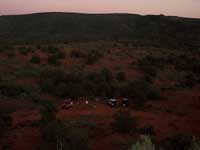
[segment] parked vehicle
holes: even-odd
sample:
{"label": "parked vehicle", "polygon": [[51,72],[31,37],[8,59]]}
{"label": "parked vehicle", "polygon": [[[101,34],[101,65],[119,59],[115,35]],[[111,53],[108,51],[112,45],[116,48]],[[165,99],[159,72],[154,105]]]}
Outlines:
{"label": "parked vehicle", "polygon": [[73,101],[70,99],[66,99],[68,100],[64,100],[64,101],[61,108],[64,109],[70,109],[73,105]]}
{"label": "parked vehicle", "polygon": [[113,99],[108,99],[108,105],[112,106],[110,107],[114,107],[118,106],[118,103],[117,99],[111,98]]}
{"label": "parked vehicle", "polygon": [[121,106],[124,107],[128,107],[129,103],[129,99],[127,98],[123,98],[121,102]]}

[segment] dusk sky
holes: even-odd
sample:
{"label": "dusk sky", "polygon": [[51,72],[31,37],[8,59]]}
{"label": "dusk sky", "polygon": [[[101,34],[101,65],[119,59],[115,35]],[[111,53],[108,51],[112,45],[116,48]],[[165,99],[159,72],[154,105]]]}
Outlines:
{"label": "dusk sky", "polygon": [[200,0],[0,0],[0,15],[13,14],[23,14],[39,12],[71,12],[94,13],[123,13],[148,14],[163,14],[167,15],[187,17],[200,18]]}

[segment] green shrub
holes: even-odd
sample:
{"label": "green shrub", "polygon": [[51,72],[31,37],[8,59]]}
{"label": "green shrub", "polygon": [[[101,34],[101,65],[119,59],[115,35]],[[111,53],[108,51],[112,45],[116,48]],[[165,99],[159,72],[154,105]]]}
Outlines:
{"label": "green shrub", "polygon": [[21,54],[26,55],[31,52],[32,52],[32,48],[28,47],[19,47],[18,50]]}
{"label": "green shrub", "polygon": [[96,123],[93,121],[92,121],[85,117],[78,117],[80,118],[66,120],[67,125],[70,126],[74,127],[83,128],[93,129],[97,127]]}
{"label": "green shrub", "polygon": [[39,92],[37,91],[32,92],[29,96],[29,97],[34,103],[39,104],[41,103],[43,99],[39,96]]}
{"label": "green shrub", "polygon": [[134,144],[133,144],[129,150],[155,150],[155,147],[151,140],[152,139],[148,136],[141,136],[139,141],[138,141]]}
{"label": "green shrub", "polygon": [[176,74],[177,76],[176,80],[175,78],[176,84],[176,86],[183,88],[191,88],[198,84],[198,76],[197,76],[193,73],[189,72],[181,71]]}
{"label": "green shrub", "polygon": [[5,52],[5,49],[7,51],[14,50],[14,46],[12,45],[4,45],[2,46]]}
{"label": "green shrub", "polygon": [[88,150],[89,148],[89,138],[87,132],[82,128],[68,128],[67,133],[65,139],[64,147],[65,149],[76,150]]}
{"label": "green shrub", "polygon": [[[144,70],[144,69],[148,71],[146,68],[146,67],[149,68],[149,66],[154,67],[159,69],[163,69],[165,66],[166,64],[167,66],[167,62],[165,58],[166,57],[154,55],[150,54],[152,55],[148,54],[150,55],[147,55],[142,58],[138,60],[138,64],[141,69]],[[150,73],[152,70],[152,69],[151,68]],[[153,72],[151,73],[155,74],[153,73],[155,72]],[[155,69],[153,70],[153,71],[155,70]]]}
{"label": "green shrub", "polygon": [[98,50],[90,50],[87,55],[86,59],[85,63],[86,61],[86,64],[91,65],[97,62],[97,60],[98,62],[100,58],[103,57],[104,53],[103,55],[103,52],[101,52]]}
{"label": "green shrub", "polygon": [[190,147],[192,142],[192,138],[191,136],[179,135],[173,135],[175,136],[168,137],[161,142],[162,149],[163,148],[167,150],[188,150]]}
{"label": "green shrub", "polygon": [[67,91],[66,96],[69,97],[74,98],[75,99],[83,96],[84,94],[84,89],[82,88],[82,84],[70,83],[68,83],[67,86],[66,93]]}
{"label": "green shrub", "polygon": [[119,81],[125,81],[126,80],[126,76],[125,72],[118,72],[116,75],[116,79]]}
{"label": "green shrub", "polygon": [[11,117],[7,114],[3,114],[1,111],[0,116],[0,139],[2,135],[3,137],[4,134],[8,129],[11,125]]}
{"label": "green shrub", "polygon": [[19,85],[16,82],[12,81],[4,81],[0,82],[0,91],[2,95],[9,97],[19,98],[24,95],[29,95],[32,89],[31,88],[31,87]]}
{"label": "green shrub", "polygon": [[145,126],[139,129],[139,133],[143,135],[148,135],[152,136],[155,135],[154,127],[151,125],[146,124]]}
{"label": "green shrub", "polygon": [[147,98],[151,100],[156,100],[160,98],[161,97],[160,90],[159,90],[153,86],[149,86],[147,93]]}
{"label": "green shrub", "polygon": [[160,97],[160,91],[149,83],[144,80],[136,80],[129,82],[126,86],[125,84],[124,90],[125,88],[124,92],[124,96],[125,95],[129,97],[132,97],[134,99],[134,103],[139,106],[143,106],[146,101],[149,100],[159,99]]}
{"label": "green shrub", "polygon": [[43,128],[42,130],[44,139],[49,142],[56,144],[57,144],[57,142],[61,140],[63,141],[63,139],[65,132],[64,125],[60,122],[57,120],[49,120]]}
{"label": "green shrub", "polygon": [[41,49],[41,45],[39,43],[37,46],[36,44],[36,49],[39,50]]}
{"label": "green shrub", "polygon": [[152,77],[156,77],[157,75],[157,71],[156,67],[150,66],[144,66],[140,68],[144,73],[144,74]]}
{"label": "green shrub", "polygon": [[70,52],[70,57],[75,58],[80,58],[85,57],[85,55],[82,51],[78,50],[73,50],[71,51]]}
{"label": "green shrub", "polygon": [[24,78],[33,77],[40,77],[42,70],[42,68],[39,68],[34,66],[28,65],[26,65],[22,67],[14,72],[14,73],[16,76],[17,77],[21,78],[26,77]]}
{"label": "green shrub", "polygon": [[36,56],[32,56],[32,58],[30,60],[31,63],[35,64],[39,64],[40,62],[40,57]]}
{"label": "green shrub", "polygon": [[89,148],[88,140],[89,140],[87,132],[82,128],[74,127],[73,127],[70,125],[69,124],[67,125],[57,120],[53,120],[55,121],[50,121],[43,129],[43,135],[46,141],[51,143],[54,147],[54,149],[60,149],[79,150],[88,150]]}
{"label": "green shrub", "polygon": [[64,82],[65,78],[65,73],[59,69],[46,69],[41,73],[40,80],[40,84],[39,82],[41,89],[45,92],[52,93],[52,95],[55,91],[55,87],[59,86],[57,85]]}
{"label": "green shrub", "polygon": [[6,55],[11,58],[15,56],[15,52],[13,51],[6,51]]}
{"label": "green shrub", "polygon": [[135,130],[136,128],[136,119],[133,117],[132,117],[130,112],[126,111],[123,111],[122,110],[118,111],[117,113],[115,113],[113,117],[114,117],[113,127],[115,131],[122,133],[130,133],[130,132]]}
{"label": "green shrub", "polygon": [[4,52],[4,50],[3,46],[0,46],[0,53]]}
{"label": "green shrub", "polygon": [[51,65],[60,65],[61,61],[60,63],[60,59],[57,54],[50,54],[52,55],[48,56],[48,63]]}
{"label": "green shrub", "polygon": [[42,125],[45,125],[52,121],[56,120],[55,112],[57,112],[57,110],[56,106],[52,101],[48,100],[42,100],[41,103],[43,107],[41,111],[41,117],[42,115],[41,121]]}
{"label": "green shrub", "polygon": [[49,47],[44,47],[42,50],[45,52],[49,53],[48,59],[48,63],[52,65],[59,65],[60,63],[60,59],[66,58],[65,57],[65,53],[62,52],[59,48],[52,46],[47,46]]}
{"label": "green shrub", "polygon": [[90,97],[99,96],[103,96],[108,95],[112,96],[114,92],[115,88],[113,83],[111,82],[115,82],[113,80],[112,73],[107,69],[102,69],[101,71],[97,72],[88,72],[88,73],[81,70],[73,70],[70,72],[66,74],[57,69],[54,71],[55,70],[50,71],[46,70],[43,75],[42,73],[41,75],[40,82],[40,86],[43,91],[51,94],[55,96],[77,98],[83,96],[92,96]]}
{"label": "green shrub", "polygon": [[55,85],[55,81],[54,80],[50,78],[45,78],[47,79],[41,79],[40,84],[41,89],[45,92],[52,93],[54,91]]}
{"label": "green shrub", "polygon": [[113,76],[112,73],[109,69],[105,68],[103,68],[102,70],[101,68],[100,75],[101,80],[107,82],[111,82],[113,80]]}
{"label": "green shrub", "polygon": [[42,51],[52,54],[54,54],[58,52],[59,50],[60,49],[54,46],[48,45],[50,46],[44,47],[43,46]]}
{"label": "green shrub", "polygon": [[54,54],[56,58],[57,56],[57,59],[64,59],[65,57],[65,53],[59,50],[60,51],[56,51],[58,52]]}

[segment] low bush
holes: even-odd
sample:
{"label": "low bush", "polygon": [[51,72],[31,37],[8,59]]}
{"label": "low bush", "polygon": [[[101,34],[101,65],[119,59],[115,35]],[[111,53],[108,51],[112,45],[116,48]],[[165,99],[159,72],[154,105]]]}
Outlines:
{"label": "low bush", "polygon": [[2,45],[3,50],[10,51],[10,50],[14,50],[14,45]]}
{"label": "low bush", "polygon": [[154,135],[156,134],[152,125],[145,125],[144,127],[139,129],[139,133],[143,135],[155,136]]}
{"label": "low bush", "polygon": [[144,74],[152,77],[156,77],[157,75],[157,71],[156,67],[150,66],[144,66],[140,68],[142,70]]}
{"label": "low bush", "polygon": [[79,150],[88,150],[89,148],[88,144],[89,138],[89,137],[86,131],[82,128],[74,127],[68,124],[69,125],[67,125],[60,121],[56,120],[52,121],[50,121],[43,129],[43,134],[44,138],[46,141],[51,143],[54,147],[54,149],[60,150],[60,149]]}
{"label": "low bush", "polygon": [[103,57],[104,54],[102,54],[104,53],[98,50],[90,50],[87,55],[86,60],[85,59],[86,64],[91,65],[97,62],[97,60],[98,62],[100,58]]}
{"label": "low bush", "polygon": [[7,114],[3,114],[1,111],[0,116],[0,139],[8,129],[8,128],[11,124],[11,117]]}
{"label": "low bush", "polygon": [[15,82],[13,81],[3,81],[1,82],[0,83],[0,93],[4,96],[9,97],[20,98],[24,95],[28,95],[30,94],[32,89],[31,88],[31,87],[19,85]]}
{"label": "low bush", "polygon": [[45,92],[50,93],[53,95],[61,97],[67,97],[76,98],[84,96],[92,96],[90,97],[97,96],[103,96],[107,95],[108,96],[112,96],[114,92],[114,88],[112,83],[113,81],[112,73],[107,69],[102,69],[101,71],[97,72],[88,72],[88,73],[81,70],[75,70],[70,72],[66,74],[56,69],[56,70],[52,72],[50,71],[46,71],[44,75],[41,75],[40,85],[41,89]]}
{"label": "low bush", "polygon": [[80,58],[85,57],[85,55],[82,51],[78,50],[73,50],[71,51],[70,52],[70,57],[75,58]]}
{"label": "low bush", "polygon": [[15,55],[15,51],[6,51],[6,55],[10,58],[13,58]]}
{"label": "low bush", "polygon": [[192,142],[192,138],[191,136],[181,135],[173,135],[175,136],[168,137],[161,142],[161,147],[165,150],[188,150],[190,147]]}
{"label": "low bush", "polygon": [[69,88],[69,86],[65,83],[59,83],[55,88],[55,95],[63,98],[68,96]]}
{"label": "low bush", "polygon": [[71,126],[80,128],[84,128],[87,129],[85,128],[92,129],[93,129],[97,127],[96,123],[95,122],[88,119],[89,118],[82,117],[78,117],[80,118],[74,119],[65,120],[68,126]]}
{"label": "low bush", "polygon": [[44,126],[50,122],[56,120],[56,118],[55,114],[57,111],[57,109],[55,103],[51,102],[53,101],[47,100],[44,100],[40,101],[40,102],[42,106],[43,106],[41,112],[41,116],[42,116],[41,120],[41,124]]}
{"label": "low bush", "polygon": [[65,73],[59,69],[44,69],[41,74],[40,77],[40,82],[39,82],[41,89],[45,92],[52,93],[52,95],[55,91],[55,87],[59,86],[57,85],[64,82],[65,78]]}
{"label": "low bush", "polygon": [[156,100],[160,98],[161,97],[160,90],[153,86],[149,86],[148,90],[147,88],[147,93],[146,94],[148,99],[152,100]]}
{"label": "low bush", "polygon": [[21,68],[16,70],[14,73],[17,78],[21,78],[36,77],[40,77],[42,70],[42,68],[37,67],[29,65],[26,65],[22,67]]}
{"label": "low bush", "polygon": [[64,147],[65,149],[76,150],[88,150],[89,148],[89,137],[87,133],[87,131],[86,131],[82,128],[69,128],[68,127],[67,132],[65,139]]}
{"label": "low bush", "polygon": [[39,43],[37,46],[36,44],[36,49],[39,50],[41,49],[41,45]]}
{"label": "low bush", "polygon": [[42,51],[52,54],[54,54],[58,52],[59,50],[59,48],[51,45],[44,47],[42,47]]}
{"label": "low bush", "polygon": [[101,80],[109,83],[110,82],[112,82],[113,78],[113,74],[112,73],[109,69],[105,68],[101,69],[103,70],[100,70],[99,78],[101,78]]}
{"label": "low bush", "polygon": [[39,64],[40,62],[40,57],[36,56],[32,56],[32,58],[30,60],[31,63],[35,64]]}
{"label": "low bush", "polygon": [[125,81],[126,80],[126,76],[125,72],[117,72],[116,77],[117,80],[120,81]]}
{"label": "low bush", "polygon": [[147,82],[144,80],[135,80],[130,82],[123,88],[126,89],[124,92],[125,95],[132,98],[133,100],[134,98],[134,103],[139,106],[143,106],[146,101],[149,100],[159,99],[160,97],[160,91],[148,82]]}
{"label": "low bush", "polygon": [[168,65],[168,61],[167,61],[165,56],[155,55],[149,54],[145,56],[140,59],[139,59],[137,64],[138,64],[140,69],[148,72],[155,76],[155,73],[156,69],[164,69],[165,66]]}
{"label": "low bush", "polygon": [[136,118],[132,117],[130,113],[131,112],[125,111],[120,110],[121,111],[117,111],[119,112],[115,113],[113,117],[114,117],[114,122],[112,124],[115,131],[122,133],[130,133],[130,132],[135,130],[136,128]]}
{"label": "low bush", "polygon": [[3,46],[0,45],[0,53],[4,52],[4,50]]}
{"label": "low bush", "polygon": [[32,52],[32,48],[30,47],[19,47],[18,50],[21,54],[26,55],[31,52]]}
{"label": "low bush", "polygon": [[57,54],[50,54],[52,55],[48,56],[48,63],[51,65],[60,65],[60,63],[61,63],[59,58],[58,58]]}
{"label": "low bush", "polygon": [[65,131],[64,126],[60,121],[56,120],[49,120],[42,129],[44,139],[49,142],[56,144],[61,140],[63,140],[62,138],[64,137]]}

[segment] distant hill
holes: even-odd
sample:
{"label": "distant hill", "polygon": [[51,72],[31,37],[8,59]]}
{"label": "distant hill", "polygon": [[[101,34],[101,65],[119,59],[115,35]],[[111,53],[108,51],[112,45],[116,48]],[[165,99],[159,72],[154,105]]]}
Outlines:
{"label": "distant hill", "polygon": [[145,16],[130,14],[89,14],[67,13],[38,13],[36,14],[20,15],[0,16],[0,43],[10,42],[14,43],[35,42],[56,42],[79,41],[106,40],[125,40],[132,41],[136,43],[147,44],[155,46],[176,47],[190,47],[194,48],[199,47],[200,41],[200,19],[192,19],[186,18],[172,17],[160,15],[149,15]]}

